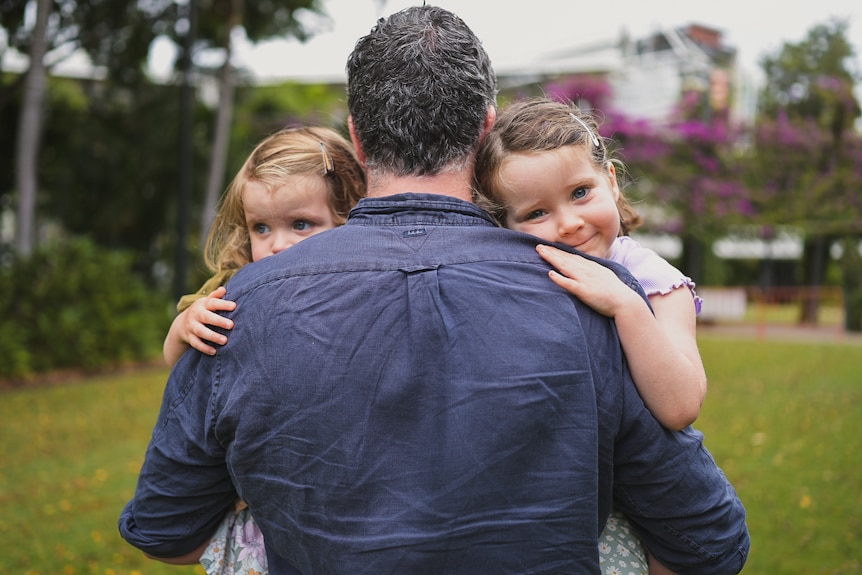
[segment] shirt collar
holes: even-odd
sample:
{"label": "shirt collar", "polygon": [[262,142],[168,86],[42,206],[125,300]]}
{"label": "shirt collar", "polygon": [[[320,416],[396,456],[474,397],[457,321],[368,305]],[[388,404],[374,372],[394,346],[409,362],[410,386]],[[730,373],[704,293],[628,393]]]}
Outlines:
{"label": "shirt collar", "polygon": [[403,193],[384,197],[364,198],[350,211],[348,224],[378,224],[385,223],[391,225],[415,223],[420,220],[432,223],[439,221],[451,224],[493,226],[498,226],[488,213],[474,204],[451,196],[419,193]]}

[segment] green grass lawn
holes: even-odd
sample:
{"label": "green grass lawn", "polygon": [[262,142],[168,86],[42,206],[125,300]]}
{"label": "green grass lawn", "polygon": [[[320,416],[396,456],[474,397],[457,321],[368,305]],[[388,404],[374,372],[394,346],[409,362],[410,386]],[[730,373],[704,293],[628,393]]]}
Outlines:
{"label": "green grass lawn", "polygon": [[[833,575],[862,573],[860,527],[862,516],[862,478],[857,461],[862,434],[862,347],[846,344],[808,344],[701,337],[701,346],[711,386],[703,412],[696,426],[706,434],[706,443],[746,503],[753,544],[745,575]],[[159,405],[167,371],[158,368],[130,375],[104,376],[67,384],[0,392],[0,566],[2,575],[164,575],[201,575],[204,570],[194,567],[174,567],[152,562],[120,539],[115,526],[120,509],[131,496]]]}
{"label": "green grass lawn", "polygon": [[149,560],[118,537],[117,520],[121,508],[132,495],[147,443],[158,412],[167,371],[160,369],[129,375],[106,376],[73,383],[0,393],[0,502],[0,573],[7,575],[119,575],[204,574],[203,568],[169,566]]}
{"label": "green grass lawn", "polygon": [[752,539],[751,557],[743,573],[750,575],[795,574],[862,574],[862,530],[862,476],[858,461],[862,440],[862,347],[854,345],[788,343],[700,338],[701,349],[710,383],[708,395],[697,427],[706,434],[706,444],[737,489],[746,506]]}

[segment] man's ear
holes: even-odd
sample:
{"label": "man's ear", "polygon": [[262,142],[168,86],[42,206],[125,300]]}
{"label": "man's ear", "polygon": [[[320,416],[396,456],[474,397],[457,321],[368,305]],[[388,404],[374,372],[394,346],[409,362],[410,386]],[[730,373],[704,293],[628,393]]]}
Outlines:
{"label": "man's ear", "polygon": [[489,105],[481,137],[482,140],[490,132],[496,120],[496,107],[492,105]]}
{"label": "man's ear", "polygon": [[363,151],[353,123],[352,114],[348,118],[348,126],[350,137],[352,142],[359,162],[361,166],[365,167],[365,156]]}

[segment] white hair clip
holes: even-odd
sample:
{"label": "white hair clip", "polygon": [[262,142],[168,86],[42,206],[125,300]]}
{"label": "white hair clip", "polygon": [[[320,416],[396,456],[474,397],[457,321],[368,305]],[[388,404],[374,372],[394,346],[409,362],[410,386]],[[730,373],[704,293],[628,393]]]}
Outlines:
{"label": "white hair clip", "polygon": [[319,142],[321,150],[324,170],[323,174],[328,175],[334,171],[334,166],[332,158],[323,142]]}
{"label": "white hair clip", "polygon": [[570,112],[570,116],[571,116],[573,120],[577,121],[586,131],[589,135],[592,142],[595,147],[599,147],[600,143],[597,137],[584,121],[578,117],[573,113]]}

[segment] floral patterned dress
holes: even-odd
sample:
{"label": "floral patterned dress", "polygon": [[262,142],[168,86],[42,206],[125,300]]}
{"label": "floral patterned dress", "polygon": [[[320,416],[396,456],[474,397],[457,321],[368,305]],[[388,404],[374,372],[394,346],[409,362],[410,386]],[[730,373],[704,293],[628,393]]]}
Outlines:
{"label": "floral patterned dress", "polygon": [[599,539],[599,556],[601,572],[604,575],[648,575],[648,564],[642,543],[633,531],[627,518],[617,511],[612,511],[608,519],[604,530]]}
{"label": "floral patterned dress", "polygon": [[238,501],[235,509],[227,514],[210,541],[200,560],[208,575],[268,575],[267,561],[263,535],[244,502]]}

